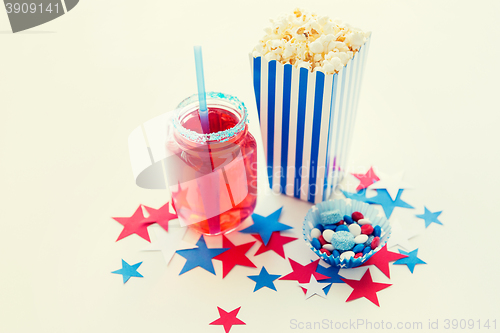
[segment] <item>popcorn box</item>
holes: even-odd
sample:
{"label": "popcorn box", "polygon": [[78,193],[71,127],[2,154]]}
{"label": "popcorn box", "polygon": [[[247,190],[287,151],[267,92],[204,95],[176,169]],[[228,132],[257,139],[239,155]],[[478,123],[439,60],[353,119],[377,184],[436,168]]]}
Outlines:
{"label": "popcorn box", "polygon": [[276,60],[269,61],[262,57],[251,57],[253,81],[264,149],[267,162],[267,171],[270,187],[275,191],[314,203],[326,200],[341,180],[346,166],[354,126],[359,95],[370,39],[369,39],[339,73],[325,74],[319,71],[311,72],[305,68],[297,68],[289,64],[284,65]]}

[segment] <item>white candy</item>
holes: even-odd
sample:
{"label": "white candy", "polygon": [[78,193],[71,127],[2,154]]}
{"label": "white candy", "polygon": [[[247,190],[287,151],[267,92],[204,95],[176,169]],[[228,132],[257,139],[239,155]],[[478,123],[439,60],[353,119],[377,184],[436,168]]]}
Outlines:
{"label": "white candy", "polygon": [[315,228],[311,230],[311,234],[310,232],[312,238],[320,238],[318,237],[322,234],[320,230],[316,228]]}
{"label": "white candy", "polygon": [[371,224],[372,222],[365,218],[363,219],[358,220],[357,224],[358,223],[360,225]]}
{"label": "white candy", "polygon": [[340,256],[340,260],[342,260],[340,261],[347,260],[355,255],[356,254],[352,251],[345,251],[347,252],[343,252]]}
{"label": "white candy", "polygon": [[334,232],[333,230],[329,229],[325,229],[322,234],[325,241],[330,242],[331,242]]}
{"label": "white candy", "polygon": [[322,248],[327,250],[331,252],[332,251],[335,249],[333,245],[331,244],[324,244],[322,247]]}
{"label": "white candy", "polygon": [[366,242],[368,239],[368,235],[364,234],[361,234],[359,235],[354,238],[354,242],[357,244],[361,244]]}
{"label": "white candy", "polygon": [[354,223],[348,226],[348,227],[351,234],[355,237],[356,237],[361,234],[361,227],[356,223]]}

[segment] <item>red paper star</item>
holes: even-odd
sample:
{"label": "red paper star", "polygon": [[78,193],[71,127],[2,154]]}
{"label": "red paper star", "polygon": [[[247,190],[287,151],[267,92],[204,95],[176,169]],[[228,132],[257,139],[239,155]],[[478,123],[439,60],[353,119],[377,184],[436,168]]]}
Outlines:
{"label": "red paper star", "polygon": [[376,293],[392,285],[391,284],[379,283],[373,282],[369,269],[368,268],[363,276],[359,281],[340,278],[347,284],[354,289],[346,301],[346,302],[357,299],[362,297],[366,298],[376,305],[379,306],[378,298]]}
{"label": "red paper star", "polygon": [[266,252],[272,250],[279,255],[284,258],[285,258],[284,250],[283,246],[288,243],[298,239],[299,238],[292,237],[282,236],[279,231],[274,231],[271,236],[267,246],[263,243],[262,239],[259,234],[252,234],[252,236],[258,240],[261,244],[261,245],[255,254],[255,256]]}
{"label": "red paper star", "polygon": [[235,246],[227,237],[223,235],[223,248],[228,248],[230,249],[212,258],[214,259],[222,261],[223,269],[223,278],[237,265],[249,267],[256,267],[249,259],[245,254],[255,243],[255,241]]}
{"label": "red paper star", "polygon": [[217,308],[219,312],[220,318],[210,323],[210,325],[223,325],[224,328],[226,333],[228,333],[233,325],[246,325],[244,322],[237,318],[236,317],[241,307],[239,307],[235,309],[230,312],[229,313],[219,307],[217,307]]}
{"label": "red paper star", "polygon": [[389,262],[397,260],[408,257],[407,255],[387,251],[387,244],[377,252],[368,260],[360,266],[374,265],[378,268],[389,278],[390,278]]}
{"label": "red paper star", "polygon": [[170,220],[177,218],[177,215],[169,212],[169,202],[168,202],[159,209],[155,209],[144,205],[144,207],[149,214],[149,217],[144,219],[142,223],[156,223],[168,232],[168,224]]}
{"label": "red paper star", "polygon": [[360,180],[360,183],[356,189],[356,191],[358,191],[366,188],[375,182],[380,180],[378,176],[374,172],[372,167],[370,167],[370,168],[366,174],[351,174],[355,177]]}
{"label": "red paper star", "polygon": [[113,217],[114,221],[115,220],[124,226],[124,228],[116,241],[133,234],[136,234],[149,242],[150,242],[150,238],[147,229],[148,225],[153,223],[143,223],[144,217],[141,206],[139,206],[135,212],[131,217]]}
{"label": "red paper star", "polygon": [[280,280],[295,280],[301,283],[309,283],[312,275],[316,278],[316,280],[328,279],[329,277],[319,273],[316,270],[320,259],[317,260],[305,266],[302,265],[289,258],[289,261],[291,265],[293,272],[290,273],[280,278]]}

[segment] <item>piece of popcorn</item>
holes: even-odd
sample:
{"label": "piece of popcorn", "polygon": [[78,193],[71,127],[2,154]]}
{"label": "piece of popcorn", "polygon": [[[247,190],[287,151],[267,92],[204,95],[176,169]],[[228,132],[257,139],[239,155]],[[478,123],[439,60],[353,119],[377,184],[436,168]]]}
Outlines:
{"label": "piece of popcorn", "polygon": [[311,71],[321,71],[328,74],[340,71],[368,39],[371,34],[362,32],[361,30],[339,20],[332,20],[327,16],[321,16],[297,8],[293,12],[280,16],[274,20],[270,20],[272,26],[265,29],[265,35],[252,52],[252,56],[262,56],[269,60],[276,60],[284,64],[290,64],[299,68],[306,68]]}
{"label": "piece of popcorn", "polygon": [[315,41],[310,44],[309,45],[309,49],[314,53],[322,53],[324,49],[323,45],[322,43],[318,41]]}

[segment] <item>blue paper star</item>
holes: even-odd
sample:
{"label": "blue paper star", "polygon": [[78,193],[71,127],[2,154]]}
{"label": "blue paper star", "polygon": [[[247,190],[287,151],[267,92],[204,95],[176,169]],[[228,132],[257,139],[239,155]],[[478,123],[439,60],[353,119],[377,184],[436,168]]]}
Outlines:
{"label": "blue paper star", "polygon": [[413,273],[415,265],[420,264],[425,264],[427,263],[423,261],[417,257],[418,252],[418,248],[410,252],[407,252],[402,250],[398,250],[401,254],[408,255],[408,257],[404,258],[398,260],[393,263],[395,265],[407,265],[411,273]]}
{"label": "blue paper star", "polygon": [[279,278],[281,276],[279,275],[273,275],[269,274],[265,268],[263,266],[259,274],[260,275],[247,276],[252,280],[256,282],[256,284],[254,290],[254,292],[264,287],[271,289],[276,291],[276,287],[274,285],[273,281]]}
{"label": "blue paper star", "polygon": [[355,193],[345,192],[347,191],[342,191],[342,192],[346,198],[363,202],[368,202],[369,199],[366,196],[366,189],[363,189]]}
{"label": "blue paper star", "polygon": [[212,258],[228,250],[230,248],[207,248],[207,246],[203,236],[202,235],[196,244],[198,247],[193,249],[189,249],[179,250],[175,252],[187,259],[186,263],[179,274],[180,275],[196,267],[201,267],[215,275],[215,272],[212,261]]}
{"label": "blue paper star", "polygon": [[253,213],[252,217],[254,224],[240,231],[241,232],[246,233],[259,234],[265,246],[267,246],[271,236],[274,231],[281,231],[285,230],[292,229],[292,227],[278,222],[278,219],[281,213],[283,206],[276,211],[266,217]]}
{"label": "blue paper star", "polygon": [[[342,277],[338,274],[340,269],[340,268],[336,266],[331,266],[327,268],[323,267],[322,265],[318,264],[316,271],[317,272],[323,275],[325,275],[329,277],[328,279],[324,279],[320,280],[320,282],[331,283],[346,283],[340,278]],[[330,284],[323,289],[327,296],[330,289],[332,284]]]}
{"label": "blue paper star", "polygon": [[401,196],[404,189],[399,189],[396,200],[392,200],[387,190],[383,189],[377,189],[377,195],[373,197],[368,199],[366,202],[373,204],[377,204],[381,205],[388,220],[389,219],[395,207],[409,208],[413,209],[414,207],[405,202],[401,200]]}
{"label": "blue paper star", "polygon": [[433,212],[429,211],[425,206],[424,208],[425,212],[422,214],[416,215],[416,217],[423,219],[424,219],[426,228],[432,223],[434,223],[442,225],[442,223],[438,220],[438,216],[442,213],[442,211],[431,213]]}
{"label": "blue paper star", "polygon": [[123,283],[125,283],[132,277],[143,277],[139,272],[138,274],[137,270],[142,263],[142,262],[132,265],[130,265],[122,259],[122,268],[118,270],[111,272],[114,274],[121,274],[123,277]]}

